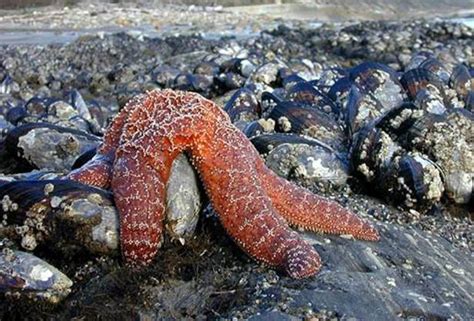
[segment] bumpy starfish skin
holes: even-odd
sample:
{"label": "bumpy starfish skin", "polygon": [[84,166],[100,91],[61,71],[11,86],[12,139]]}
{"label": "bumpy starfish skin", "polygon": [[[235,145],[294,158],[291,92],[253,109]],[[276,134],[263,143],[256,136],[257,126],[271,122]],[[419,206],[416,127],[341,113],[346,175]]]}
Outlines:
{"label": "bumpy starfish skin", "polygon": [[301,278],[315,274],[320,268],[321,262],[318,253],[294,231],[289,228],[287,223],[322,232],[351,234],[355,237],[367,240],[378,240],[378,233],[371,225],[337,204],[316,195],[277,176],[267,168],[257,151],[244,135],[232,125],[226,113],[212,102],[196,94],[167,90],[160,91],[156,90],[134,98],[114,119],[95,158],[78,170],[71,172],[68,178],[102,187],[111,185],[121,218],[121,242],[123,254],[127,262],[148,264],[156,254],[162,235],[165,198],[165,188],[173,161],[179,153],[187,152],[198,171],[213,205],[224,227],[235,241],[251,256],[272,266],[285,269],[292,277]]}

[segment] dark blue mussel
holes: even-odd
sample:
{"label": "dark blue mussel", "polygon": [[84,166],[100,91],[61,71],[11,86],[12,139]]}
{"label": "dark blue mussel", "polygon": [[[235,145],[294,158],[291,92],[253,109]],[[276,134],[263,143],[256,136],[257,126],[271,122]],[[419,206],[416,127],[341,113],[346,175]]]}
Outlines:
{"label": "dark blue mussel", "polygon": [[266,162],[267,166],[280,176],[288,179],[290,178],[305,186],[321,189],[342,187],[346,184],[349,174],[348,164],[345,155],[337,152],[327,145],[315,139],[302,137],[294,134],[272,133],[253,137],[251,141],[260,153],[266,154]]}
{"label": "dark blue mussel", "polygon": [[439,77],[445,84],[449,84],[448,83],[450,79],[450,75],[448,71],[446,69],[443,63],[441,63],[438,59],[434,58],[428,58],[422,62],[419,66],[419,68],[428,70]]}
{"label": "dark blue mussel", "polygon": [[371,95],[378,103],[382,108],[382,113],[398,106],[404,101],[404,90],[398,79],[397,73],[391,68],[383,64],[371,62],[365,62],[349,70],[349,78],[360,91],[361,95]]}
{"label": "dark blue mussel", "polygon": [[339,111],[335,103],[325,94],[320,91],[309,82],[303,81],[298,81],[287,90],[286,98],[291,101],[297,102],[305,105],[320,109],[320,110],[333,115],[333,117],[337,117]]}
{"label": "dark blue mussel", "polygon": [[261,113],[261,108],[256,96],[253,91],[245,87],[237,90],[225,104],[224,109],[228,114],[232,122],[235,123],[240,121],[247,122],[253,121],[258,119]]}
{"label": "dark blue mussel", "polygon": [[439,96],[442,101],[446,103],[447,99],[443,82],[437,75],[426,69],[420,68],[416,68],[408,71],[403,74],[400,80],[401,83],[405,89],[410,99],[415,100],[417,95],[420,90],[426,89],[430,91],[430,93],[436,96]]}
{"label": "dark blue mussel", "polygon": [[451,86],[461,98],[461,99],[465,99],[469,92],[474,91],[474,78],[471,74],[467,66],[463,64],[458,64],[453,70],[450,80],[450,84]]}
{"label": "dark blue mussel", "polygon": [[213,77],[198,74],[182,73],[175,77],[173,88],[175,89],[187,91],[193,91],[201,94],[205,96],[209,96],[213,86]]}
{"label": "dark blue mussel", "polygon": [[346,150],[346,137],[343,130],[336,120],[326,113],[316,108],[306,106],[300,103],[289,101],[282,101],[275,106],[271,111],[268,116],[276,122],[276,130],[282,132],[289,132],[309,136],[318,139],[338,151]]}
{"label": "dark blue mussel", "polygon": [[16,160],[18,165],[24,170],[29,170],[41,168],[56,170],[61,171],[69,170],[77,157],[86,151],[98,145],[101,141],[99,137],[77,130],[70,128],[58,126],[47,123],[29,123],[17,127],[9,131],[5,139],[6,150],[12,159]]}
{"label": "dark blue mussel", "polygon": [[440,201],[444,191],[443,180],[442,175],[437,165],[427,157],[421,154],[406,155],[395,157],[386,171],[382,174],[378,183],[379,193],[389,202],[398,206],[416,209],[421,212],[427,211],[435,204]]}

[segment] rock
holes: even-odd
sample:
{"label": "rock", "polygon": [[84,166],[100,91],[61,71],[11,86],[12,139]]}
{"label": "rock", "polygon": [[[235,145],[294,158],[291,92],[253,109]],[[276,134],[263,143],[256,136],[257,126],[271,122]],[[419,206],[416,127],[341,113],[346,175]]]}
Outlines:
{"label": "rock", "polygon": [[362,320],[392,320],[398,317],[408,318],[437,319],[465,318],[474,315],[473,296],[474,263],[471,253],[454,248],[449,242],[438,236],[432,235],[415,228],[407,228],[395,225],[377,225],[381,235],[381,242],[373,243],[354,241],[348,241],[340,237],[323,237],[306,234],[306,239],[315,245],[325,265],[318,276],[304,285],[305,289],[298,290],[292,296],[291,311],[310,305],[314,311],[323,310],[335,311],[338,316],[347,318],[351,317]]}

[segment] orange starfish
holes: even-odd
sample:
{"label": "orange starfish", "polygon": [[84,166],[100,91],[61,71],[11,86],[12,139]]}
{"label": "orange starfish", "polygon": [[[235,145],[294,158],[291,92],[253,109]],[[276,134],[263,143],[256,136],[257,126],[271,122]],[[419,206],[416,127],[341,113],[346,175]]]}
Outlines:
{"label": "orange starfish", "polygon": [[165,199],[165,188],[173,161],[178,154],[187,152],[201,176],[208,195],[224,227],[234,240],[251,256],[272,266],[282,268],[293,278],[307,277],[316,274],[321,267],[320,257],[312,246],[301,238],[298,233],[289,228],[288,224],[315,231],[339,234],[350,234],[359,239],[375,241],[379,238],[378,233],[370,224],[336,203],[316,195],[277,176],[267,168],[259,154],[249,141],[230,121],[226,113],[211,101],[197,94],[170,90],[155,90],[135,98],[116,116],[105,136],[104,142],[95,158],[78,170],[71,172],[70,179],[105,188],[111,185],[121,221],[120,227],[122,252],[127,262],[148,264],[156,254],[162,237]]}

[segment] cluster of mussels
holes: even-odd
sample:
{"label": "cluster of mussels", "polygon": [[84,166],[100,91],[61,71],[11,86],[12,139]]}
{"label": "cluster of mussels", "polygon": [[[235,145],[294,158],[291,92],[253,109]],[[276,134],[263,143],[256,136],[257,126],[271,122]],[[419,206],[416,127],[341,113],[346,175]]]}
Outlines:
{"label": "cluster of mussels", "polygon": [[[151,88],[171,88],[198,92],[223,106],[234,124],[246,135],[265,158],[267,165],[279,175],[316,190],[329,191],[345,189],[350,185],[360,187],[402,208],[425,212],[441,200],[472,207],[474,156],[474,70],[470,65],[473,52],[465,52],[455,57],[445,46],[435,45],[438,34],[426,27],[422,38],[432,46],[423,51],[413,51],[408,59],[399,56],[396,64],[385,56],[377,56],[385,63],[363,62],[336,51],[350,33],[348,49],[363,41],[354,37],[362,32],[354,26],[331,33],[334,44],[322,41],[315,30],[311,41],[331,50],[319,63],[308,58],[315,53],[309,44],[303,43],[306,31],[286,31],[285,38],[301,37],[288,44],[278,31],[239,43],[233,40],[212,41],[194,37],[149,40],[133,38],[123,34],[80,40],[66,47],[0,48],[6,58],[0,62],[0,170],[0,197],[2,201],[0,214],[0,291],[12,297],[24,295],[56,302],[69,293],[72,283],[65,275],[44,261],[19,249],[33,250],[43,247],[61,256],[85,250],[94,254],[117,255],[119,245],[117,212],[110,192],[60,179],[69,171],[80,166],[93,156],[110,119],[130,96]],[[201,206],[198,178],[183,154],[174,162],[170,181],[167,186],[167,233],[182,241],[194,232]],[[453,24],[455,29],[440,34],[462,42],[470,31]],[[365,25],[366,39],[372,39],[379,25],[374,25],[372,32]],[[26,53],[37,59],[37,63],[25,59]],[[344,68],[337,61],[355,66]],[[389,54],[386,47],[378,51]],[[458,27],[460,35],[452,36]],[[406,28],[399,32],[406,36]],[[403,71],[393,69],[404,66]]]}

